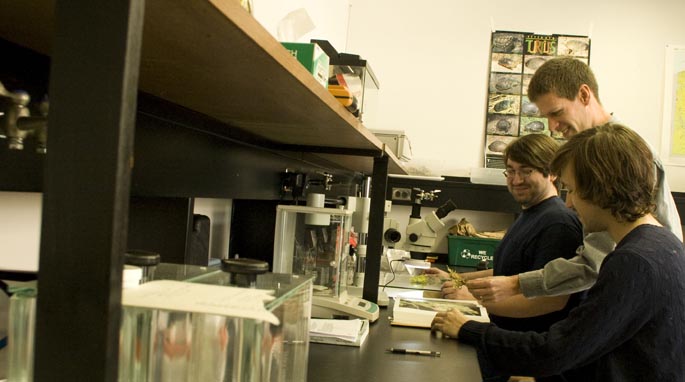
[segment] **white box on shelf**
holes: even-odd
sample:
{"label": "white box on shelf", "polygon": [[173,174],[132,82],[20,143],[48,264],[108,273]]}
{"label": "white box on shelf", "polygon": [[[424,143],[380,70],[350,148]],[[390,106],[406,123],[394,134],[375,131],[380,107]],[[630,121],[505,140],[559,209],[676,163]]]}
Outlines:
{"label": "white box on shelf", "polygon": [[471,168],[470,173],[470,181],[477,184],[500,185],[506,185],[506,179],[503,174],[504,169],[498,168]]}
{"label": "white box on shelf", "polygon": [[409,138],[405,135],[404,131],[394,130],[377,130],[371,129],[370,131],[378,138],[390,148],[397,158],[403,161],[407,161],[411,160],[412,156],[411,144]]}

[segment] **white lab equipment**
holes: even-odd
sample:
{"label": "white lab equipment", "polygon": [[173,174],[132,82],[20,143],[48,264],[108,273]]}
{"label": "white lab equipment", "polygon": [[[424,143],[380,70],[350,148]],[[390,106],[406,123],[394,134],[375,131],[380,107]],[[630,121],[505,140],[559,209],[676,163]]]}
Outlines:
{"label": "white lab equipment", "polygon": [[[341,284],[345,277],[345,262],[349,256],[349,241],[353,211],[345,209],[279,205],[277,209],[274,244],[273,271],[279,273],[290,273],[313,277],[314,291],[312,302],[312,317],[321,318],[346,317],[357,317],[376,321],[379,316],[378,304],[348,294]],[[328,217],[329,225],[313,225],[306,222],[312,222],[311,215]]]}

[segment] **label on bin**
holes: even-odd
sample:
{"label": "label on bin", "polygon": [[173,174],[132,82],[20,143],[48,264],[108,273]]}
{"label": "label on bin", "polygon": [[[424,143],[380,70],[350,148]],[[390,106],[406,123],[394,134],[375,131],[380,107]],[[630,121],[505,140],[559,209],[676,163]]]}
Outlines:
{"label": "label on bin", "polygon": [[467,248],[463,250],[462,249],[461,256],[463,259],[472,260],[492,260],[492,256],[488,255],[486,250],[478,250],[477,253],[472,253],[470,249]]}

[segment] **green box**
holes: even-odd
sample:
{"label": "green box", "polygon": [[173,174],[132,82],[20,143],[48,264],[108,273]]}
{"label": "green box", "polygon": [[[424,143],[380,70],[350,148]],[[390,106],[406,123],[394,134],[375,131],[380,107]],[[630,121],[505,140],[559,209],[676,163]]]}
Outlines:
{"label": "green box", "polygon": [[281,43],[314,77],[314,78],[326,88],[328,87],[329,67],[329,57],[316,43],[303,43],[283,42]]}
{"label": "green box", "polygon": [[489,268],[492,268],[494,252],[500,241],[496,239],[470,237],[448,234],[448,264],[452,265],[468,267],[476,267],[480,261],[487,260],[489,264]]}

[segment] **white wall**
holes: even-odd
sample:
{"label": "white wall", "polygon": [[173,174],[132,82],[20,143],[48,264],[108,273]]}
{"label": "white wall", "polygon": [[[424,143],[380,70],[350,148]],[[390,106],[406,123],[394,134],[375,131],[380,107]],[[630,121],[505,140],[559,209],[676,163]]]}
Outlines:
{"label": "white wall", "polygon": [[[524,3],[500,0],[485,1],[435,0],[421,2],[402,0],[351,0],[350,29],[348,36],[348,52],[359,54],[368,59],[381,83],[376,121],[379,125],[366,127],[399,130],[404,130],[411,140],[414,159],[407,166],[412,172],[434,175],[468,176],[469,167],[483,167],[484,131],[490,36],[492,29],[542,33],[590,35],[592,39],[591,64],[600,84],[600,97],[607,109],[638,132],[658,150],[661,145],[661,130],[664,77],[664,57],[666,44],[685,44],[685,1],[679,0],[599,0],[556,1],[529,0]],[[685,168],[668,166],[667,170],[670,183],[674,191],[685,191]]]}
{"label": "white wall", "polygon": [[0,192],[0,270],[13,271],[34,272],[38,270],[38,260],[42,211],[42,193],[37,193]]}
{"label": "white wall", "polygon": [[327,40],[340,52],[344,52],[346,47],[348,26],[349,0],[328,0],[322,1],[318,0],[253,0],[254,6],[253,15],[273,36],[282,41],[285,40],[279,38],[278,29],[279,22],[285,18],[289,13],[300,9],[304,9],[314,25],[314,29],[302,36],[298,40],[286,39],[293,42],[307,42],[311,39],[322,39]]}
{"label": "white wall", "polygon": [[208,216],[210,220],[210,237],[209,254],[211,258],[220,259],[226,257],[228,253],[230,232],[232,211],[232,200],[228,199],[195,198],[194,203],[194,213],[197,214]]}
{"label": "white wall", "polygon": [[[42,206],[42,193],[0,192],[0,242],[2,246],[0,250],[0,270],[11,271],[34,272],[38,270]],[[225,199],[212,199],[196,198],[194,213],[208,216],[211,222],[210,239],[210,256],[214,258],[221,258],[228,253],[229,238],[232,201]]]}

